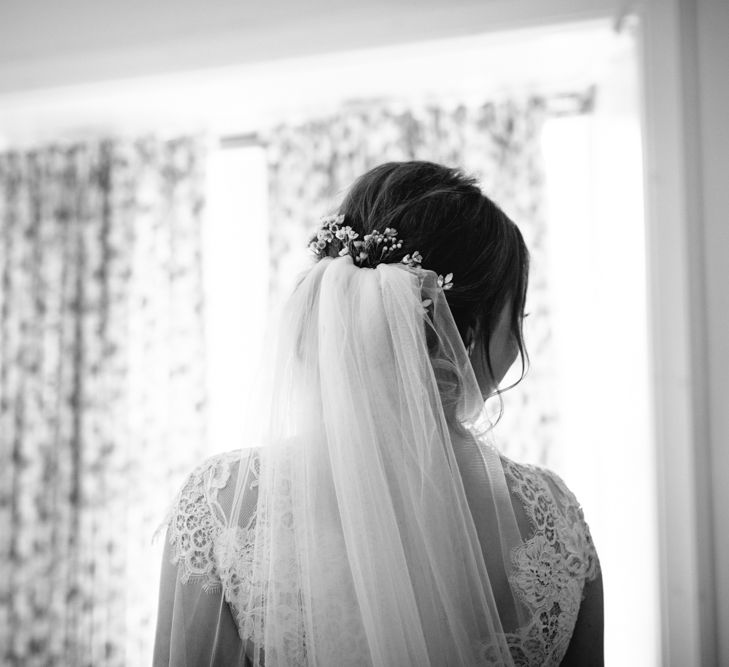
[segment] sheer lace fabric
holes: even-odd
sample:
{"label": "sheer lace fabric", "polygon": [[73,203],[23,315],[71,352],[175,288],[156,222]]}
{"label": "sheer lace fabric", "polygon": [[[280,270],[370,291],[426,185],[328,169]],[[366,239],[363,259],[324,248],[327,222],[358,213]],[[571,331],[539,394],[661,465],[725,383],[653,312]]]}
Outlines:
{"label": "sheer lace fabric", "polygon": [[[585,583],[596,578],[599,571],[599,560],[582,510],[577,500],[558,475],[545,468],[517,463],[501,456],[512,497],[522,504],[528,523],[528,532],[524,543],[510,554],[514,564],[513,583],[530,612],[529,623],[505,635],[514,663],[519,666],[558,665],[567,651],[579,609]],[[228,641],[237,644],[236,650],[242,652],[252,631],[250,610],[240,606],[241,593],[250,583],[255,534],[256,502],[260,460],[257,448],[220,454],[207,460],[188,476],[166,521],[168,542],[171,548],[166,566],[183,585],[211,593],[219,592],[235,621],[237,635],[229,637]],[[242,486],[248,511],[241,527],[228,529],[228,518],[239,466],[244,478]],[[220,554],[232,548],[237,557],[224,559],[227,565],[221,566]],[[322,557],[325,561],[327,551],[323,544]],[[486,656],[490,648],[484,645],[483,651]],[[331,561],[325,567],[337,567]]]}
{"label": "sheer lace fabric", "polygon": [[551,663],[570,639],[585,578],[591,573],[589,534],[575,502],[557,480],[536,469],[510,466],[492,443],[480,387],[437,275],[419,267],[382,263],[373,268],[359,267],[348,256],[323,258],[302,274],[274,329],[257,407],[246,418],[247,440],[264,446],[244,452],[236,465],[234,453],[217,457],[191,475],[171,520],[167,559],[176,562],[180,573],[163,568],[158,629],[158,665],[175,652],[176,664],[242,664],[241,653],[258,667],[390,667],[480,667]]}

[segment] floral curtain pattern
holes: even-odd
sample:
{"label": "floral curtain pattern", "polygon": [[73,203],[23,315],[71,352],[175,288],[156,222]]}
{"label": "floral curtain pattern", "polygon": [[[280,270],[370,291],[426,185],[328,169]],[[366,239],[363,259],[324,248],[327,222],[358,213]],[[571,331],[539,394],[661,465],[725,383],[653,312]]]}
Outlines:
{"label": "floral curtain pattern", "polygon": [[108,140],[0,154],[0,663],[10,665],[143,665],[149,661],[154,622],[150,591],[156,591],[159,563],[149,564],[151,537],[180,478],[202,457],[205,415],[200,228],[203,199],[203,142],[195,137],[164,141],[148,137],[136,141]]}
{"label": "floral curtain pattern", "polygon": [[548,465],[557,454],[553,436],[557,415],[554,401],[550,322],[549,271],[545,239],[544,171],[540,143],[542,127],[547,115],[547,101],[538,95],[527,95],[472,105],[399,105],[384,103],[362,103],[326,117],[299,124],[279,125],[266,134],[269,176],[271,275],[269,288],[273,304],[279,305],[292,286],[296,273],[311,261],[306,245],[319,217],[332,211],[355,178],[383,161],[422,159],[459,167],[478,178],[485,193],[519,225],[532,256],[532,264],[527,309],[533,315],[525,320],[525,337],[533,363],[528,375],[518,387],[504,394],[505,411],[495,433],[503,453],[518,460]]}

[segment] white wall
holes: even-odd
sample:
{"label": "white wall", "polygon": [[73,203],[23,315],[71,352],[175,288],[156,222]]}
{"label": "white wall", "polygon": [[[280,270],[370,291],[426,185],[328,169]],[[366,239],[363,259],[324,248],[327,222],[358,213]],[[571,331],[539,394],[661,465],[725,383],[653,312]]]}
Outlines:
{"label": "white wall", "polygon": [[186,0],[122,1],[66,0],[57,3],[40,0],[1,0],[0,5],[0,93],[228,65],[363,48],[539,25],[613,15],[623,3],[619,0],[414,0],[264,0]]}
{"label": "white wall", "polygon": [[662,543],[664,664],[676,665],[729,665],[729,550],[729,490],[726,479],[729,472],[729,417],[726,406],[729,389],[729,316],[727,263],[729,240],[726,218],[729,207],[729,145],[725,127],[729,109],[729,80],[726,69],[729,62],[729,4],[722,0],[647,0],[640,4],[643,21],[643,73],[646,162],[645,174],[652,318],[654,412],[657,441],[657,475]]}
{"label": "white wall", "polygon": [[704,467],[710,471],[713,508],[708,527],[715,539],[714,556],[716,571],[717,612],[715,620],[720,642],[717,664],[729,665],[729,519],[729,269],[729,131],[727,125],[729,118],[729,4],[724,0],[698,0],[695,4],[697,8],[695,43],[697,51],[698,134],[692,138],[698,142],[700,180],[696,183],[698,197],[697,206],[703,228],[703,268],[703,272],[697,278],[698,314],[705,313],[706,351],[702,356],[706,380],[704,404],[697,406],[708,419],[709,456]]}

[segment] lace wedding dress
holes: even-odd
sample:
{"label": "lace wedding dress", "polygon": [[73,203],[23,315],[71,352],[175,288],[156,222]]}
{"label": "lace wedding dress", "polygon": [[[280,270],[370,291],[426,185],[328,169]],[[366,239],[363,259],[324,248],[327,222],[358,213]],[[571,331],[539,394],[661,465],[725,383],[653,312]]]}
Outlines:
{"label": "lace wedding dress", "polygon": [[302,276],[284,308],[261,387],[262,406],[246,418],[246,441],[264,446],[215,456],[195,470],[183,486],[170,514],[160,590],[155,665],[290,667],[500,667],[559,664],[568,649],[586,583],[597,576],[599,565],[588,527],[576,499],[556,475],[538,467],[517,464],[500,455],[490,438],[490,425],[484,421],[484,398],[445,295],[442,277],[423,268],[382,262],[373,268],[355,266],[350,255],[321,258]]}
{"label": "lace wedding dress", "polygon": [[[170,635],[168,623],[159,623],[154,666],[208,664],[209,647],[218,634],[217,664],[246,664],[246,610],[237,606],[240,588],[246,586],[249,580],[247,569],[252,564],[260,458],[257,448],[220,454],[208,459],[189,475],[177,497],[166,522],[167,538],[162,574],[161,618],[195,608],[201,597],[208,599],[205,608],[216,612],[190,619],[188,631]],[[515,565],[514,584],[532,613],[529,623],[505,635],[515,664],[529,667],[558,665],[566,653],[576,621],[585,584],[599,576],[599,561],[579,502],[558,475],[545,468],[517,463],[501,455],[501,459],[525,541],[511,556]],[[243,481],[245,514],[241,523],[242,535],[232,536],[225,531],[239,469],[245,471]],[[237,569],[221,567],[217,556],[231,538],[237,539],[239,556]],[[229,616],[228,623],[220,623],[220,613]]]}

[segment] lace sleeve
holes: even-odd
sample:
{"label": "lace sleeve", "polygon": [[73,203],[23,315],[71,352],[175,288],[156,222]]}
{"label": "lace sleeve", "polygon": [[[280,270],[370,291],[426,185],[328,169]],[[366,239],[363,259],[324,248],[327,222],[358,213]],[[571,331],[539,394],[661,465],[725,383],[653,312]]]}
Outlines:
{"label": "lace sleeve", "polygon": [[231,472],[231,465],[238,456],[237,451],[210,457],[199,466],[188,476],[173,505],[173,509],[168,518],[168,538],[171,548],[171,562],[178,565],[180,580],[184,584],[192,581],[199,582],[206,591],[212,592],[220,590],[220,580],[215,566],[214,547],[217,537],[224,528],[226,519],[217,500],[217,493],[227,485]]}
{"label": "lace sleeve", "polygon": [[196,468],[186,479],[160,529],[166,529],[167,537],[163,557],[153,663],[154,667],[169,667],[183,665],[216,664],[248,665],[244,643],[240,638],[233,613],[225,599],[225,580],[216,561],[216,544],[227,523],[223,505],[219,499],[232,492],[238,464],[247,465],[238,451],[212,457]]}
{"label": "lace sleeve", "polygon": [[587,521],[585,519],[583,509],[575,496],[559,475],[546,468],[541,468],[552,489],[554,497],[569,525],[574,526],[573,538],[576,542],[568,546],[572,554],[583,559],[582,568],[584,575],[585,581],[594,580],[600,572],[600,563]]}

